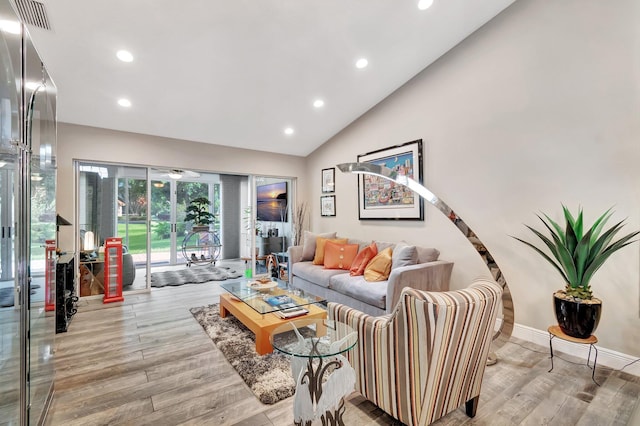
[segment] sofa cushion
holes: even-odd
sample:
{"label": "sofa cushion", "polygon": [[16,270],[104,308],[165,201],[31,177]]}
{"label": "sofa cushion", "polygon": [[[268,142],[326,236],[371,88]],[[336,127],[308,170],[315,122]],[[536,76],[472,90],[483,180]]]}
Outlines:
{"label": "sofa cushion", "polygon": [[341,244],[346,244],[348,240],[346,238],[340,239],[335,238],[331,239],[322,237],[316,237],[316,247],[315,254],[313,258],[313,264],[318,265],[324,265],[324,259],[325,245],[327,241],[330,241]]}
{"label": "sofa cushion", "polygon": [[361,250],[353,261],[350,270],[350,276],[356,276],[363,275],[365,269],[368,264],[377,254],[377,247],[375,243],[371,243],[370,245]]}
{"label": "sofa cushion", "polygon": [[405,266],[413,265],[417,264],[418,256],[417,247],[401,242],[396,245],[393,249],[392,258],[392,269]]}
{"label": "sofa cushion", "polygon": [[343,270],[337,269],[326,269],[317,265],[313,265],[313,263],[308,261],[297,262],[292,265],[292,273],[296,276],[304,280],[325,288],[329,288],[330,278],[335,275],[342,274],[348,276],[350,275]]}
{"label": "sofa cushion", "polygon": [[316,250],[316,237],[332,238],[336,238],[336,232],[330,233],[319,234],[315,234],[309,231],[304,231],[303,238],[303,244],[302,261],[308,261],[313,260]]}
{"label": "sofa cushion", "polygon": [[387,281],[371,282],[366,282],[363,276],[358,276],[354,277],[347,274],[334,275],[330,279],[330,288],[335,291],[381,309],[386,309]]}
{"label": "sofa cushion", "polygon": [[349,270],[355,257],[356,257],[359,248],[358,244],[339,244],[328,240],[325,245],[324,262],[324,267],[328,269],[338,269]]}
{"label": "sofa cushion", "polygon": [[364,272],[364,279],[369,282],[374,282],[387,280],[391,271],[392,259],[392,250],[390,246],[377,254],[367,265]]}
{"label": "sofa cushion", "polygon": [[358,244],[359,246],[359,251],[362,250],[371,244],[372,242],[371,240],[367,241],[358,239],[350,238],[348,240],[348,244]]}
{"label": "sofa cushion", "polygon": [[418,246],[417,249],[418,259],[418,263],[425,263],[434,261],[438,260],[440,252],[434,248],[427,248]]}
{"label": "sofa cushion", "polygon": [[378,253],[382,252],[385,249],[390,247],[393,251],[394,246],[395,248],[396,243],[392,242],[376,241],[375,240],[375,245],[376,243]]}

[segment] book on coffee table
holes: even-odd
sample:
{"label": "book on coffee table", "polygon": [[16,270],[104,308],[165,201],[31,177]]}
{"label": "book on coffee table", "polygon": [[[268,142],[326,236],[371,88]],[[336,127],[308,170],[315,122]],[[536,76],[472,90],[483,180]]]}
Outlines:
{"label": "book on coffee table", "polygon": [[296,306],[293,302],[294,302],[292,298],[286,295],[281,295],[275,296],[268,297],[264,299],[269,305],[283,309],[284,309]]}
{"label": "book on coffee table", "polygon": [[296,306],[291,308],[279,310],[280,311],[274,311],[274,315],[275,314],[284,319],[292,318],[295,317],[307,314],[309,312],[306,308]]}

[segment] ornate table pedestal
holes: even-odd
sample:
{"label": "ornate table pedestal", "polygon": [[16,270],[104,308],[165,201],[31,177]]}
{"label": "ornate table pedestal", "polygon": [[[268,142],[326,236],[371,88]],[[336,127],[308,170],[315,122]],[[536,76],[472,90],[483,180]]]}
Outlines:
{"label": "ornate table pedestal", "polygon": [[354,347],[357,341],[357,332],[345,323],[329,320],[303,318],[282,325],[274,330],[271,336],[272,345],[276,350],[292,356],[292,373],[296,381],[296,391],[294,403],[294,423],[299,426],[310,426],[314,420],[321,419],[322,425],[343,426],[342,416],[345,410],[344,397],[353,391],[355,383],[355,372],[342,354]]}

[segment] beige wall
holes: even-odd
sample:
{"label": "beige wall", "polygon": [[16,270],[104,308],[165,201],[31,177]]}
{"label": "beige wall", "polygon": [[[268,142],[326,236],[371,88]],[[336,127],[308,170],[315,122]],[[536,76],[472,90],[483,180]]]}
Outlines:
{"label": "beige wall", "polygon": [[[87,160],[122,163],[136,165],[145,165],[233,174],[251,174],[265,176],[298,177],[298,188],[305,188],[305,159],[301,157],[282,155],[158,137],[62,123],[58,126],[58,177],[57,210],[64,218],[73,218],[75,199],[73,177],[73,160]],[[70,247],[73,243],[73,232],[71,227],[61,227],[60,238],[62,247]],[[299,197],[304,197],[304,190],[298,189]]]}
{"label": "beige wall", "polygon": [[[558,1],[520,0],[305,159],[62,124],[59,130],[59,175],[58,212],[66,217],[73,217],[72,158],[227,172],[300,177],[298,195],[310,201],[311,227],[317,231],[337,230],[342,235],[391,241],[404,240],[441,249],[441,257],[455,262],[452,287],[465,287],[473,277],[487,274],[485,266],[458,231],[434,208],[427,205],[425,222],[358,221],[356,179],[354,175],[336,174],[337,217],[320,217],[320,170],[342,162],[355,161],[358,154],[417,139],[424,140],[424,173],[426,185],[446,202],[477,232],[499,262],[514,295],[516,323],[544,331],[553,321],[551,293],[562,285],[553,268],[508,235],[530,238],[522,223],[537,225],[535,213],[542,211],[560,221],[561,202],[574,209],[582,204],[589,222],[609,207],[615,206],[615,219],[629,218],[627,229],[640,229],[640,147],[640,89],[638,78],[640,66],[639,3],[633,0],[617,0],[615,7],[593,0],[564,0]],[[604,312],[597,334],[603,347],[640,357],[640,293],[640,250],[637,244],[618,253],[595,276],[591,285],[604,302]]]}
{"label": "beige wall", "polygon": [[[358,221],[356,177],[336,173],[337,217],[319,217],[320,169],[355,160],[358,154],[421,138],[425,144],[424,174],[427,187],[449,204],[477,233],[501,265],[513,293],[517,323],[543,331],[555,321],[552,310],[551,293],[563,285],[555,271],[529,249],[508,236],[530,237],[522,223],[538,226],[535,214],[541,211],[560,221],[561,202],[573,209],[583,205],[589,223],[607,208],[615,206],[615,219],[628,218],[627,230],[640,229],[640,163],[639,14],[639,1],[621,0],[612,5],[594,0],[572,0],[552,1],[520,0],[312,154],[309,158],[309,182],[313,228],[318,231],[336,230],[341,235],[386,240],[401,240],[440,248],[442,258],[455,261],[453,287],[464,287],[476,276],[487,273],[482,262],[458,232],[432,205],[426,209],[426,222]],[[639,247],[637,243],[614,255],[592,280],[593,291],[604,300],[603,316],[597,334],[603,347],[640,357],[639,289],[640,285]]]}

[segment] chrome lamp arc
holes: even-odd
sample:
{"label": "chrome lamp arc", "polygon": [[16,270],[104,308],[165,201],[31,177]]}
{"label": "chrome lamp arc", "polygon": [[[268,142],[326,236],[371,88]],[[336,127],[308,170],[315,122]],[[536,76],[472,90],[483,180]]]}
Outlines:
{"label": "chrome lamp arc", "polygon": [[514,307],[510,291],[505,278],[490,252],[471,229],[466,224],[448,205],[420,183],[413,179],[396,171],[377,164],[353,162],[337,164],[337,168],[342,172],[348,173],[374,175],[404,186],[408,188],[430,203],[446,216],[467,239],[481,257],[495,280],[503,288],[502,301],[502,319],[500,327],[493,337],[493,349],[499,349],[508,341],[512,334],[514,323]]}

